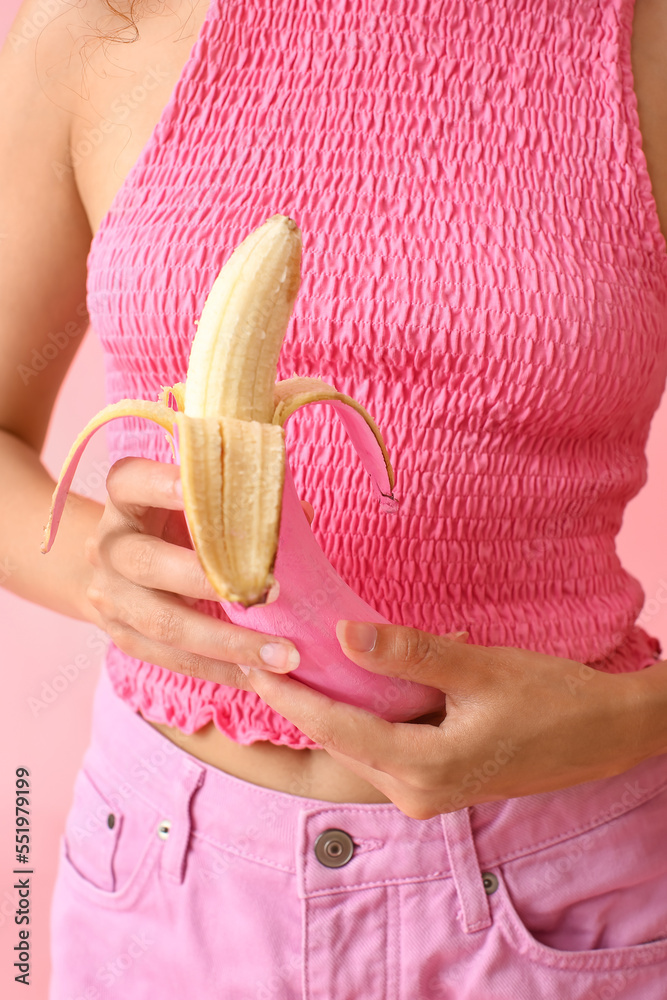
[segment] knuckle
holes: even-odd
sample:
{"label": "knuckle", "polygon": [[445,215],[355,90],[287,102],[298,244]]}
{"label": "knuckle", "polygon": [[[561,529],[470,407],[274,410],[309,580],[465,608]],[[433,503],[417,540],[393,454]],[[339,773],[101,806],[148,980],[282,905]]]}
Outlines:
{"label": "knuckle", "polygon": [[402,799],[402,801],[395,803],[402,812],[410,818],[417,820],[427,820],[432,818],[437,815],[439,811],[435,805],[427,799],[421,796],[412,795]]}
{"label": "knuckle", "polygon": [[[177,671],[191,677],[226,685],[233,687],[239,687],[236,676],[237,672],[242,681],[248,681],[234,664],[224,662],[218,663],[192,653],[186,652],[179,654],[175,667]],[[250,685],[246,683],[246,689],[250,690]]]}
{"label": "knuckle", "polygon": [[402,637],[402,646],[401,655],[405,662],[415,667],[419,667],[431,658],[432,650],[431,640],[428,635],[416,629],[409,629]]}
{"label": "knuckle", "polygon": [[134,650],[133,635],[123,622],[114,619],[105,623],[105,630],[113,643],[129,655],[134,655]]}
{"label": "knuckle", "polygon": [[333,727],[318,714],[309,713],[299,724],[299,728],[303,731],[316,743],[323,747],[330,747],[334,748],[337,744]]}
{"label": "knuckle", "polygon": [[102,590],[94,584],[90,584],[86,589],[86,599],[96,610],[100,610],[104,600],[104,594]]}
{"label": "knuckle", "polygon": [[86,538],[84,544],[84,556],[88,563],[96,567],[100,565],[100,549],[99,542],[96,536],[92,535]]}
{"label": "knuckle", "polygon": [[128,464],[134,460],[131,456],[126,456],[117,460],[111,467],[107,475],[106,484],[107,488],[107,492],[112,499],[117,492],[119,484],[123,479],[126,474]]}
{"label": "knuckle", "polygon": [[138,583],[142,583],[153,578],[156,566],[156,555],[152,543],[145,539],[138,537],[133,537],[128,556],[128,567],[132,580]]}
{"label": "knuckle", "polygon": [[86,589],[86,598],[88,602],[102,617],[106,622],[111,622],[114,617],[114,605],[105,589],[94,582],[91,582]]}
{"label": "knuckle", "polygon": [[142,636],[121,622],[115,621],[109,623],[106,630],[112,642],[127,655],[136,659],[142,659],[145,655],[145,644]]}
{"label": "knuckle", "polygon": [[194,678],[197,677],[202,678],[202,672],[200,668],[199,659],[195,654],[184,651],[179,651],[179,654],[171,669],[186,676]]}
{"label": "knuckle", "polygon": [[262,661],[259,657],[259,648],[265,640],[252,637],[248,635],[247,630],[231,622],[226,618],[214,621],[213,625],[215,629],[216,645],[216,655],[219,659],[235,664],[242,663],[262,665]]}
{"label": "knuckle", "polygon": [[509,647],[501,646],[494,646],[492,647],[487,647],[482,654],[485,658],[488,665],[493,666],[493,670],[505,672],[512,671],[516,666],[515,651]]}
{"label": "knuckle", "polygon": [[160,606],[151,612],[148,623],[149,632],[152,638],[166,645],[173,646],[178,646],[182,637],[183,626],[179,616],[172,608]]}
{"label": "knuckle", "polygon": [[192,558],[186,555],[187,563],[183,559],[185,572],[184,576],[185,588],[185,592],[190,594],[200,595],[202,599],[207,599],[218,600],[218,595],[209,580],[198,558]]}
{"label": "knuckle", "polygon": [[410,782],[411,786],[420,794],[427,794],[437,790],[440,786],[441,782],[434,773],[423,769],[412,768]]}
{"label": "knuckle", "polygon": [[329,747],[334,748],[336,744],[333,738],[331,731],[322,727],[321,723],[315,723],[307,726],[307,733],[314,742],[324,748]]}

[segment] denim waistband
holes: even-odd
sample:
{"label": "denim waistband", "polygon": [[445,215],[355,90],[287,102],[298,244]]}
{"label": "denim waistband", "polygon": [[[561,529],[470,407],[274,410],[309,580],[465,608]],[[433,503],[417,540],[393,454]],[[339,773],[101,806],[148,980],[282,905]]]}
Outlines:
{"label": "denim waistband", "polygon": [[[187,800],[193,834],[228,852],[252,861],[299,874],[304,894],[316,894],[356,887],[361,869],[365,885],[456,876],[459,844],[473,845],[482,870],[578,835],[623,815],[667,788],[667,755],[652,758],[622,775],[553,792],[487,803],[424,820],[411,819],[392,804],[334,803],[276,791],[239,779],[190,755],[162,735],[118,697],[103,670],[95,696],[91,744],[83,764],[104,769],[112,777],[119,797],[139,796],[167,817]],[[328,829],[350,830],[355,846],[355,856],[364,856],[363,869],[357,864],[355,872],[318,863],[309,847],[319,833]]]}

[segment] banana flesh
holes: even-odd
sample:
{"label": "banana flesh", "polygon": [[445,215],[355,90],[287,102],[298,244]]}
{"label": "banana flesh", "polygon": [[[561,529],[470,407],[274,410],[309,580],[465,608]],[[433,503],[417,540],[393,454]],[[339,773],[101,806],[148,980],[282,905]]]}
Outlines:
{"label": "banana flesh", "polygon": [[247,237],[233,253],[215,281],[204,306],[191,352],[185,386],[184,413],[196,417],[216,416],[271,423],[273,415],[273,391],[279,354],[300,284],[301,235],[294,221],[282,216],[274,216]]}
{"label": "banana flesh", "polygon": [[319,379],[297,378],[275,383],[277,362],[301,280],[301,234],[293,219],[275,214],[239,244],[222,268],[207,297],[193,341],[185,383],[163,388],[159,402],[124,400],[105,408],[83,429],[67,457],[54,492],[41,551],[50,551],[76,467],[90,435],[111,419],[128,416],[143,417],[159,424],[171,435],[180,464],[186,517],[193,543],[210,582],[222,600],[248,607],[264,603],[275,582],[273,574],[279,537],[286,458],[283,424],[298,407],[314,402],[329,402],[341,411],[351,406],[363,419],[366,437],[361,454],[379,495],[390,499],[395,477],[379,429],[362,406]]}

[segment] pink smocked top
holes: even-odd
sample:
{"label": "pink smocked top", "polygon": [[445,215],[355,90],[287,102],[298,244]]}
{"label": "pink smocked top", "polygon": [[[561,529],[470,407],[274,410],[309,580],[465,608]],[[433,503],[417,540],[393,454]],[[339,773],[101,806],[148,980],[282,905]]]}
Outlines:
{"label": "pink smocked top", "polygon": [[[622,568],[614,548],[625,505],[646,480],[645,442],[665,384],[667,365],[667,255],[642,149],[630,61],[633,0],[211,0],[206,20],[163,115],[95,235],[88,261],[88,307],[105,352],[109,402],[125,397],[156,398],[162,386],[184,379],[194,327],[214,278],[234,247],[271,214],[292,216],[303,230],[303,282],[281,355],[278,376],[319,375],[366,406],[383,432],[396,472],[399,514],[384,514],[372,498],[368,477],[328,407],[308,407],[291,419],[286,434],[297,490],[315,506],[315,535],[339,574],[387,619],[437,633],[468,628],[472,644],[515,646],[577,660],[611,672],[635,671],[660,659],[660,643],[635,624],[645,598],[640,583]],[[317,745],[253,694],[135,660],[111,644],[105,664],[116,692],[143,715],[191,733],[210,721],[239,744],[262,740],[298,748]],[[171,461],[166,435],[152,424],[130,419],[109,425],[111,459],[132,455]],[[206,612],[224,617],[216,604],[201,603]]]}

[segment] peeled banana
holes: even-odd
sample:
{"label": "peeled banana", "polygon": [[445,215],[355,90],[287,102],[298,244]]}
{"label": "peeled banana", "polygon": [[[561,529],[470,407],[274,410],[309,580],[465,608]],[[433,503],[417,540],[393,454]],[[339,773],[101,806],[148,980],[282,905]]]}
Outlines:
{"label": "peeled banana", "polygon": [[67,455],[53,497],[41,551],[51,549],[79,458],[92,434],[110,420],[130,416],[151,419],[171,435],[175,457],[180,464],[186,518],[192,540],[205,572],[231,621],[260,631],[292,639],[302,658],[292,676],[338,700],[363,707],[390,721],[406,720],[443,707],[443,693],[415,682],[368,673],[343,656],[335,634],[335,622],[342,618],[382,623],[387,621],[356,595],[333,569],[314,537],[299,501],[286,457],[284,425],[296,408],[321,401],[335,409],[371,477],[376,495],[385,511],[395,510],[393,469],[378,427],[363,406],[320,379],[300,376],[275,383],[278,358],[301,281],[301,234],[293,219],[276,214],[255,230],[236,248],[222,268],[207,297],[193,342],[185,382],[164,389],[158,402],[125,399],[104,408],[86,425]]}

